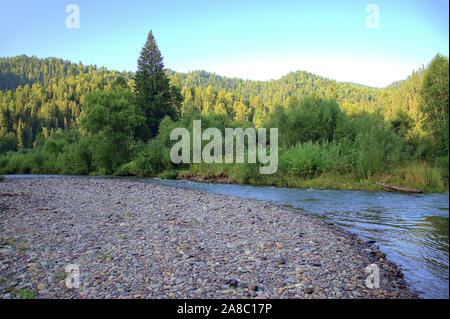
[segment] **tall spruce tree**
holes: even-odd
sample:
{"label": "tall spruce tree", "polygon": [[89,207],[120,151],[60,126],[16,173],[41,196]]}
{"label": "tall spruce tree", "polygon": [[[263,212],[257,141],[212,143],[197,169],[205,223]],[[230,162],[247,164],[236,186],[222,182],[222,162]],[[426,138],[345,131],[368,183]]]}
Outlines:
{"label": "tall spruce tree", "polygon": [[179,89],[171,86],[170,81],[164,69],[163,58],[154,38],[151,30],[148,35],[147,40],[140,54],[138,61],[138,69],[135,75],[135,92],[138,106],[140,107],[145,115],[146,119],[145,125],[139,129],[138,137],[145,141],[157,135],[160,121],[166,116],[176,120],[177,114],[177,110],[181,104]]}

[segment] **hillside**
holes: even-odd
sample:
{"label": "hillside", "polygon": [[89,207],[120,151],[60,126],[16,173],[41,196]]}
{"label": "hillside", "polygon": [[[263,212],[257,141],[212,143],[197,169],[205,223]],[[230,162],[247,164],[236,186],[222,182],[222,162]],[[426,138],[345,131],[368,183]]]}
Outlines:
{"label": "hillside", "polygon": [[[225,77],[203,71],[184,73],[166,70],[172,83],[180,87],[184,100],[180,113],[198,111],[205,115],[213,112],[227,115],[233,119],[252,122],[258,126],[268,119],[278,105],[285,106],[300,101],[309,96],[316,99],[329,98],[336,100],[347,113],[364,111],[373,112],[380,109],[387,119],[392,118],[399,109],[408,110],[414,119],[418,119],[418,91],[421,81],[421,72],[414,72],[407,80],[396,83],[385,89],[372,88],[354,84],[342,83],[304,71],[292,72],[277,80],[265,81],[252,81]],[[11,149],[32,147],[37,135],[42,132],[44,136],[59,128],[64,129],[77,127],[77,120],[80,114],[84,94],[99,89],[110,89],[114,80],[121,76],[131,88],[133,81],[131,72],[124,73],[71,62],[55,58],[40,59],[23,55],[15,57],[0,58],[0,153]],[[14,142],[16,135],[21,139]]]}

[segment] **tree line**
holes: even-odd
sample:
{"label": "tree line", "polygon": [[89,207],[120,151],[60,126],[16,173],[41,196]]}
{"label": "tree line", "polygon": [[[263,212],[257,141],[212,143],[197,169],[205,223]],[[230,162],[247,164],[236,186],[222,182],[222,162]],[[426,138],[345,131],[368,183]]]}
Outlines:
{"label": "tree line", "polygon": [[[224,114],[236,120],[252,122],[255,126],[259,126],[270,117],[276,107],[290,105],[309,97],[318,99],[329,98],[338,102],[343,110],[350,113],[371,112],[381,112],[386,120],[397,120],[407,114],[415,122],[414,131],[420,131],[420,94],[418,94],[423,78],[423,69],[416,71],[406,80],[392,85],[384,89],[380,89],[345,83],[340,83],[306,72],[300,71],[291,73],[278,80],[266,81],[248,81],[223,77],[203,71],[197,71],[186,74],[165,70],[172,86],[180,88],[181,107],[175,111],[180,115],[198,112],[204,115],[211,113]],[[0,137],[1,141],[0,154],[6,151],[33,147],[33,143],[41,132],[45,139],[51,131],[58,129],[77,128],[84,95],[97,89],[104,90],[111,89],[114,81],[118,78],[123,78],[128,87],[133,87],[134,77],[132,73],[122,73],[92,66],[85,66],[54,58],[38,59],[34,57],[19,56],[11,58],[0,58]]]}
{"label": "tree line", "polygon": [[[213,175],[226,175],[235,181],[292,186],[302,186],[301,181],[318,179],[322,182],[338,177],[354,181],[375,178],[407,183],[408,175],[430,190],[441,190],[448,186],[448,57],[437,55],[426,68],[422,67],[405,80],[380,89],[347,83],[341,83],[303,71],[291,73],[278,80],[264,81],[247,81],[223,77],[202,71],[178,73],[164,68],[163,58],[151,31],[138,59],[138,70],[134,73],[113,71],[52,58],[44,59],[23,56],[0,59],[0,173],[45,173],[155,176],[162,173],[171,176],[186,174]],[[278,127],[281,135],[280,173],[275,176],[263,178],[253,174],[252,165],[241,165],[239,169],[232,169],[225,164],[174,166],[168,158],[171,142],[169,138],[170,129],[180,125],[191,130],[191,121],[201,117],[202,123],[222,129],[226,127]]]}

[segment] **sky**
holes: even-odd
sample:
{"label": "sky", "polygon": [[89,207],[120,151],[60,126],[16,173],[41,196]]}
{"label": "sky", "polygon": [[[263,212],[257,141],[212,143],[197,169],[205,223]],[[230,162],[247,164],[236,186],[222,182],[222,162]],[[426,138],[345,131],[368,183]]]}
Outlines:
{"label": "sky", "polygon": [[[346,0],[247,1],[223,0],[194,1],[148,0],[107,1],[63,0],[0,0],[0,56],[33,55],[41,58],[56,57],[87,65],[93,64],[120,71],[135,71],[140,51],[146,40],[148,32],[152,30],[164,58],[165,67],[180,72],[204,70],[225,76],[254,80],[277,79],[290,72],[301,70],[340,81],[351,82],[383,88],[395,81],[405,79],[415,70],[428,63],[436,54],[449,55],[449,0],[387,0]],[[73,3],[79,7],[79,28],[68,28],[66,20],[73,17],[73,11],[66,12],[66,7]]]}

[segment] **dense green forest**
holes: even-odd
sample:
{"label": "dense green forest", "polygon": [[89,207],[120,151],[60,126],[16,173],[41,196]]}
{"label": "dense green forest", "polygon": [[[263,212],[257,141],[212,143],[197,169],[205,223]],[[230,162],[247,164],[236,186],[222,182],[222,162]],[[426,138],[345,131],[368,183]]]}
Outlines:
{"label": "dense green forest", "polygon": [[407,110],[414,119],[418,119],[419,113],[418,91],[420,87],[423,69],[412,74],[407,80],[383,89],[372,88],[353,84],[341,83],[303,71],[294,72],[287,75],[278,80],[264,81],[246,81],[239,79],[232,79],[201,71],[197,71],[186,74],[169,71],[168,73],[173,83],[182,89],[182,93],[184,97],[183,110],[185,112],[196,109],[203,114],[214,112],[220,114],[226,114],[232,118],[247,121],[252,121],[255,125],[259,125],[268,118],[276,106],[281,105],[286,106],[309,97],[320,99],[332,99],[339,103],[342,109],[349,112],[374,111],[381,110],[387,118],[392,118],[400,110]]}
{"label": "dense green forest", "polygon": [[[446,191],[448,186],[448,57],[436,56],[427,67],[421,67],[406,79],[382,89],[338,82],[303,71],[293,72],[278,80],[252,81],[223,77],[203,71],[179,73],[164,68],[163,59],[151,31],[139,58],[137,73],[118,72],[52,58],[42,59],[24,56],[0,59],[0,174],[36,173],[123,175],[193,178],[224,178],[231,182],[305,187],[360,189],[376,189],[375,180],[432,191]],[[268,176],[258,175],[258,164],[172,164],[169,158],[170,131],[177,126],[192,129],[192,119],[201,119],[204,127],[216,127],[223,131],[227,127],[278,127],[280,135],[279,168],[276,174]]]}

